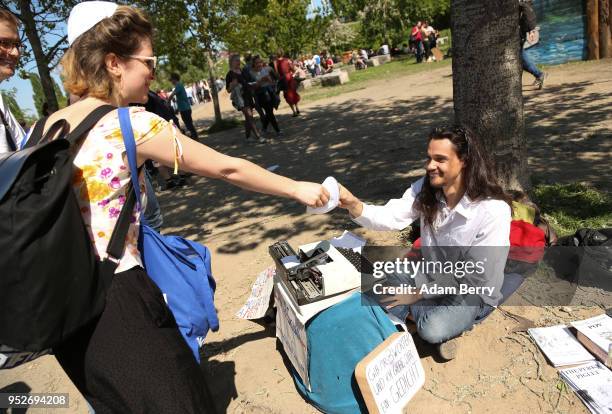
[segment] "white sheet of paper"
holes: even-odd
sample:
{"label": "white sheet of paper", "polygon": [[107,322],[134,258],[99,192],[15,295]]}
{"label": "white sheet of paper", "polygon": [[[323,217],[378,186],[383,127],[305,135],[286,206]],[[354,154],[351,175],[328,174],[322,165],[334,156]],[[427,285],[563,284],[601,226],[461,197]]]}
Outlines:
{"label": "white sheet of paper", "polygon": [[306,212],[310,214],[324,214],[332,210],[338,206],[339,200],[339,187],[338,183],[335,178],[330,176],[326,178],[322,184],[328,191],[330,194],[330,198],[327,204],[323,207],[315,208],[307,207]]}
{"label": "white sheet of paper", "polygon": [[555,367],[583,363],[595,359],[582,345],[574,336],[565,325],[557,325],[555,326],[528,329],[528,333],[532,337],[549,360]]}
{"label": "white sheet of paper", "polygon": [[[612,412],[612,372],[605,366],[598,361],[595,361],[584,365],[560,370],[561,377],[566,381],[574,391],[579,392],[579,396],[592,413],[602,414]],[[585,400],[584,395],[591,397]]]}
{"label": "white sheet of paper", "polygon": [[572,325],[600,347],[607,354],[612,346],[612,318],[605,314],[603,314],[584,320],[571,322]]}
{"label": "white sheet of paper", "polygon": [[349,231],[345,230],[341,236],[334,238],[330,240],[330,244],[335,247],[351,249],[355,251],[360,252],[361,248],[366,245],[366,241],[358,236]]}

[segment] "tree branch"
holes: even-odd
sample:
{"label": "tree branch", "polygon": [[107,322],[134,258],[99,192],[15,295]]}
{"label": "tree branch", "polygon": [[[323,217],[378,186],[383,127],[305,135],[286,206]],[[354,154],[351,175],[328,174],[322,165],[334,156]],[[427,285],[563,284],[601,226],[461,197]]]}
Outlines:
{"label": "tree branch", "polygon": [[64,35],[53,47],[49,49],[49,50],[45,56],[48,62],[52,61],[55,55],[60,47],[67,38],[67,35]]}
{"label": "tree branch", "polygon": [[20,20],[22,20],[22,15],[15,10],[12,9],[6,1],[2,0],[0,0],[0,6],[1,6],[12,13],[13,14]]}

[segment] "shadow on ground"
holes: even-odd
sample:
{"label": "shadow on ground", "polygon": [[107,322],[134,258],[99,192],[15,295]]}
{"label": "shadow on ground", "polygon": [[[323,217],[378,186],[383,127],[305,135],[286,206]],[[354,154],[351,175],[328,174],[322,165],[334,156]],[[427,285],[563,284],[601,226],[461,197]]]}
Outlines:
{"label": "shadow on ground", "polygon": [[[427,96],[395,101],[392,105],[379,106],[379,102],[367,99],[311,107],[303,117],[295,119],[286,114],[278,117],[285,135],[271,144],[245,146],[241,128],[212,135],[206,141],[211,147],[230,155],[246,158],[265,167],[279,165],[277,172],[295,179],[319,182],[331,174],[362,199],[380,203],[392,197],[398,197],[420,174],[419,170],[424,163],[425,137],[431,128],[449,122],[452,118],[452,99],[438,96]],[[525,98],[526,129],[532,174],[549,181],[584,181],[601,189],[608,189],[612,180],[608,163],[612,142],[610,129],[596,127],[609,117],[608,95],[604,92],[584,94],[584,90],[593,84],[588,81],[549,87],[536,94],[530,94]],[[281,239],[288,239],[305,231],[318,231],[322,234],[329,230],[346,227],[348,221],[344,211],[335,211],[324,224],[314,224],[303,215],[304,209],[296,203],[280,198],[250,193],[216,180],[195,178],[192,187],[161,195],[166,226],[181,227],[185,235],[205,242],[211,237],[228,239],[219,247],[219,252],[232,254]],[[296,218],[289,227],[267,229],[265,223],[283,214]]]}

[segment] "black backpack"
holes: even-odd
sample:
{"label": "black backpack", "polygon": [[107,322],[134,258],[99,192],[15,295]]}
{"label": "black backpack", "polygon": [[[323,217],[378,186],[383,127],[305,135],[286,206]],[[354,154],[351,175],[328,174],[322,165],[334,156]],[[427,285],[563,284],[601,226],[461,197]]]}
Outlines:
{"label": "black backpack", "polygon": [[608,292],[612,292],[612,228],[592,229],[584,228],[578,230],[572,235],[559,238],[557,244],[547,249],[544,259],[555,271],[558,277],[568,280],[581,286],[598,288]]}
{"label": "black backpack", "polygon": [[[102,313],[105,302],[105,294],[124,249],[126,237],[135,200],[131,190],[112,235],[107,251],[110,258],[101,261],[96,258],[72,185],[77,143],[103,116],[116,108],[107,104],[93,111],[71,133],[67,133],[67,121],[59,120],[51,126],[45,136],[41,138],[46,118],[36,124],[25,149],[0,155],[0,293],[0,368],[18,365],[38,353],[63,342],[79,329],[91,322]],[[47,141],[59,133],[58,139]]]}

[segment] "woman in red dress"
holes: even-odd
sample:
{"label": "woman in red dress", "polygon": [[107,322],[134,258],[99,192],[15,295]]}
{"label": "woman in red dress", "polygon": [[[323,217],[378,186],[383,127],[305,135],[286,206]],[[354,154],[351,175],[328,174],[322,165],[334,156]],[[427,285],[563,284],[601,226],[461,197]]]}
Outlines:
{"label": "woman in red dress", "polygon": [[279,51],[275,64],[277,73],[279,74],[279,80],[284,97],[291,108],[294,118],[300,114],[298,103],[300,100],[300,96],[297,92],[298,83],[293,76],[293,64],[286,54],[285,56],[282,51]]}

